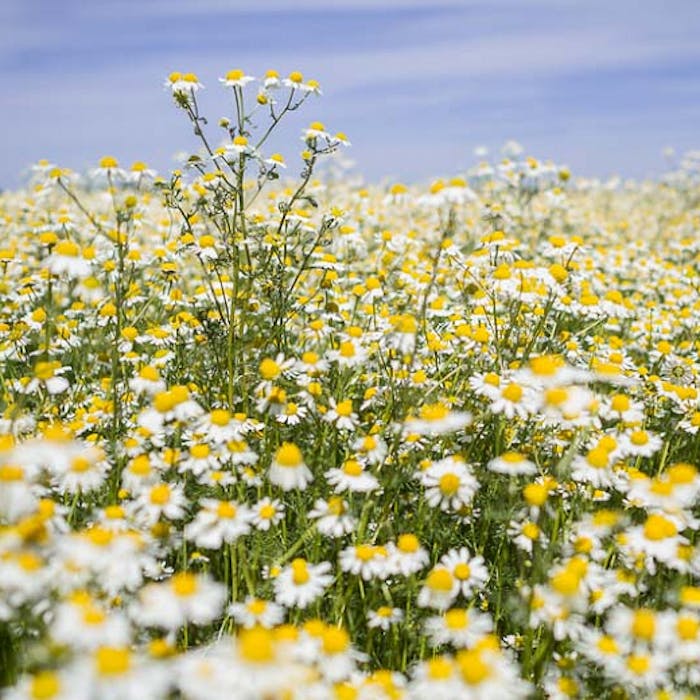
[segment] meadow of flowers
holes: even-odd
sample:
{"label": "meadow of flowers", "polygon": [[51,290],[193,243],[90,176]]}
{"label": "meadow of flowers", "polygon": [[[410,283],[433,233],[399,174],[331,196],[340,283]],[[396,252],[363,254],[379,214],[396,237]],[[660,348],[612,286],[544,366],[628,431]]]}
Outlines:
{"label": "meadow of flowers", "polygon": [[160,176],[142,162],[125,167],[111,156],[83,177],[44,161],[35,166],[28,188],[0,195],[0,683],[11,700],[228,699],[331,700],[626,697],[700,698],[700,473],[700,294],[700,154],[690,154],[659,182],[630,183],[576,179],[566,168],[525,156],[511,143],[502,157],[427,186],[367,185],[319,175],[318,165],[349,144],[347,137],[313,121],[285,156],[268,151],[268,139],[280,122],[312,110],[320,85],[298,73],[257,77],[232,69],[220,81],[231,97],[232,113],[215,124],[199,113],[197,76],[173,72],[166,82],[196,150],[179,171]]}

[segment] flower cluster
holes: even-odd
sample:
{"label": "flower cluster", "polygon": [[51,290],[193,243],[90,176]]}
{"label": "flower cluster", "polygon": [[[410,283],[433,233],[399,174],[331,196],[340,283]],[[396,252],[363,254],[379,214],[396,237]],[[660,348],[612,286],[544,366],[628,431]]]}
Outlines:
{"label": "flower cluster", "polygon": [[165,84],[192,125],[201,148],[165,178],[139,162],[127,169],[108,156],[84,179],[46,162],[37,165],[29,189],[0,194],[0,358],[0,680],[12,700],[154,698],[437,699],[503,697],[690,697],[700,685],[700,473],[700,296],[700,214],[694,157],[659,184],[574,180],[566,168],[527,157],[510,143],[500,158],[422,187],[323,180],[315,168],[349,141],[316,121],[301,129],[297,179],[290,175],[295,159],[267,151],[268,135],[321,88],[297,72],[253,77],[236,68],[220,78],[232,95],[235,114],[220,120],[221,142],[206,134],[196,95],[204,87],[193,73],[171,73]]}

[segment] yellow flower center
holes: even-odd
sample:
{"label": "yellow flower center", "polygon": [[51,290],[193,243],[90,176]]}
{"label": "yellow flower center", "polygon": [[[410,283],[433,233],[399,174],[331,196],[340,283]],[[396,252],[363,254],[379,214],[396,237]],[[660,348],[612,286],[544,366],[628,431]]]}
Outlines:
{"label": "yellow flower center", "polygon": [[231,416],[230,412],[224,409],[214,409],[210,414],[210,419],[212,424],[221,427],[227,426],[231,420]]}
{"label": "yellow flower center", "polygon": [[139,455],[132,460],[129,468],[132,473],[138,476],[145,476],[151,473],[151,466],[149,458],[147,455]]}
{"label": "yellow flower center", "polygon": [[502,391],[502,397],[509,401],[513,403],[517,403],[522,398],[523,390],[518,384],[512,383],[505,387]]}
{"label": "yellow flower center", "polygon": [[[554,355],[544,355],[530,359],[530,369],[536,374],[540,376],[551,376],[555,375],[558,369],[563,366],[564,363],[561,357]],[[566,276],[565,270],[563,275]]]}
{"label": "yellow flower center", "polygon": [[363,470],[362,465],[358,461],[354,460],[347,460],[343,465],[343,472],[350,476],[356,477],[362,474]]}
{"label": "yellow flower center", "polygon": [[310,575],[307,566],[307,562],[303,559],[298,558],[293,561],[291,565],[292,573],[292,580],[295,585],[302,585],[307,583],[310,579]]}
{"label": "yellow flower center", "polygon": [[17,466],[11,465],[0,465],[0,481],[22,481],[24,477],[24,473],[22,468]]}
{"label": "yellow flower center", "polygon": [[677,633],[680,638],[686,641],[688,641],[696,639],[700,630],[700,624],[696,618],[692,617],[679,617],[676,624]]}
{"label": "yellow flower center", "polygon": [[651,482],[650,489],[651,492],[657,495],[664,496],[668,496],[672,494],[675,485],[671,482],[656,479]]}
{"label": "yellow flower center", "polygon": [[251,614],[256,615],[260,615],[264,613],[268,606],[267,601],[259,599],[254,599],[247,604],[247,609]]}
{"label": "yellow flower center", "polygon": [[187,572],[179,572],[172,577],[171,584],[176,595],[182,597],[187,597],[192,595],[196,592],[198,587],[195,575]]}
{"label": "yellow flower center", "polygon": [[95,660],[98,674],[108,676],[119,675],[129,672],[131,665],[131,655],[128,649],[124,648],[110,647],[102,647],[96,651]]}
{"label": "yellow flower center", "polygon": [[647,519],[644,525],[644,536],[650,540],[656,541],[675,536],[677,533],[677,528],[673,522],[658,514],[652,514]]}
{"label": "yellow flower center", "polygon": [[446,593],[452,590],[453,582],[453,577],[449,570],[445,568],[436,568],[431,571],[428,576],[425,584],[433,591]]}
{"label": "yellow flower center", "polygon": [[449,660],[443,657],[437,657],[437,658],[429,660],[427,664],[427,673],[428,677],[434,680],[445,680],[451,677],[453,673],[453,665]]}
{"label": "yellow flower center", "polygon": [[522,530],[522,534],[529,539],[534,540],[538,539],[540,532],[539,528],[536,524],[532,522],[528,522],[523,526]]}
{"label": "yellow flower center", "polygon": [[567,569],[557,573],[552,577],[551,582],[552,588],[558,593],[565,596],[569,596],[573,595],[578,591],[580,580],[578,576],[573,572]]}
{"label": "yellow flower center", "polygon": [[645,655],[631,655],[627,660],[626,664],[629,670],[638,675],[642,675],[648,671],[651,665],[649,657]]}
{"label": "yellow flower center", "polygon": [[468,651],[462,651],[458,654],[457,659],[463,681],[469,685],[478,685],[488,678],[491,674],[491,670],[487,663],[486,664],[478,650],[470,650]]}
{"label": "yellow flower center", "polygon": [[629,410],[630,406],[630,402],[628,397],[622,394],[615,394],[611,400],[611,406],[612,410],[621,413]]}
{"label": "yellow flower center", "polygon": [[439,482],[439,488],[443,495],[448,496],[452,496],[457,493],[460,485],[460,480],[458,476],[452,473],[447,473],[440,477]]}
{"label": "yellow flower center", "polygon": [[276,513],[276,510],[274,506],[270,504],[264,504],[259,511],[259,516],[264,519],[269,519],[273,518]]}
{"label": "yellow flower center", "polygon": [[337,497],[331,497],[328,501],[328,512],[336,516],[342,515],[345,511],[345,505],[342,498],[335,496]]}
{"label": "yellow flower center", "polygon": [[399,550],[404,553],[413,553],[417,552],[420,546],[419,540],[415,535],[408,533],[399,536],[397,544]]}
{"label": "yellow flower center", "polygon": [[160,377],[157,369],[151,366],[145,366],[139,371],[139,376],[143,379],[154,382],[159,381]]}
{"label": "yellow flower center", "polygon": [[91,462],[86,457],[82,456],[77,456],[72,459],[71,464],[71,471],[79,473],[83,473],[87,471],[91,468]]}
{"label": "yellow flower center", "polygon": [[351,416],[353,407],[352,404],[352,400],[348,399],[341,402],[337,404],[336,409],[337,414],[343,417],[347,417]]}
{"label": "yellow flower center", "polygon": [[105,156],[100,159],[99,164],[100,168],[118,168],[118,163],[117,159],[111,156]]}
{"label": "yellow flower center", "polygon": [[347,650],[350,642],[348,634],[343,628],[330,627],[325,630],[322,636],[322,641],[323,651],[327,654],[336,654],[341,653]]}
{"label": "yellow flower center", "polygon": [[608,464],[609,454],[607,451],[600,447],[596,447],[588,451],[586,458],[588,465],[596,469],[602,469],[606,468]]}
{"label": "yellow flower center", "polygon": [[634,615],[631,632],[636,637],[650,642],[653,638],[656,627],[656,620],[653,612],[649,610],[637,610]]}
{"label": "yellow flower center", "polygon": [[598,640],[597,645],[598,650],[605,654],[611,654],[609,655],[617,654],[619,649],[617,643],[614,638],[609,636],[605,635]]}
{"label": "yellow flower center", "polygon": [[531,483],[524,487],[523,491],[523,495],[528,504],[532,506],[542,506],[547,500],[549,491],[545,485],[540,483]]}
{"label": "yellow flower center", "polygon": [[567,400],[568,396],[568,392],[565,388],[559,387],[554,387],[546,390],[545,395],[546,402],[551,405],[555,406],[559,406],[563,404]]}
{"label": "yellow flower center", "polygon": [[440,403],[436,403],[434,404],[428,404],[421,407],[420,412],[420,416],[423,420],[434,421],[439,421],[444,419],[448,416],[450,412],[448,407]]}
{"label": "yellow flower center", "polygon": [[299,449],[294,443],[284,442],[278,450],[276,454],[275,461],[278,466],[289,468],[299,468],[303,463],[303,459],[301,451]]}
{"label": "yellow flower center", "polygon": [[48,700],[54,697],[60,692],[61,686],[59,678],[57,674],[51,671],[44,671],[37,674],[32,678],[30,686],[30,697],[34,700]]}
{"label": "yellow flower center", "polygon": [[242,658],[249,663],[268,663],[274,660],[275,655],[274,640],[273,633],[269,630],[259,627],[241,630],[238,635],[238,650]]}
{"label": "yellow flower center", "polygon": [[100,610],[91,606],[83,610],[83,621],[88,625],[98,625],[104,622],[106,618],[105,614]]}
{"label": "yellow flower center", "polygon": [[205,443],[193,445],[190,449],[190,453],[193,458],[198,459],[204,459],[209,456],[211,451],[209,446]]}
{"label": "yellow flower center", "polygon": [[454,569],[454,574],[456,578],[462,581],[470,579],[471,573],[471,569],[468,563],[461,562],[456,565]]}
{"label": "yellow flower center", "polygon": [[630,441],[636,446],[643,446],[649,443],[649,437],[646,431],[641,430],[639,431],[634,431],[630,436]]}
{"label": "yellow flower center", "polygon": [[469,618],[466,610],[462,608],[455,608],[445,612],[445,623],[448,629],[453,630],[461,630],[466,629],[469,625]]}
{"label": "yellow flower center", "polygon": [[345,358],[349,358],[354,357],[356,353],[354,344],[350,341],[345,341],[340,344],[339,351],[341,356]]}
{"label": "yellow flower center", "polygon": [[165,505],[170,501],[171,491],[169,485],[165,484],[160,484],[152,487],[150,494],[150,500],[153,505]]}
{"label": "yellow flower center", "polygon": [[232,519],[236,517],[237,511],[235,505],[229,502],[222,501],[218,504],[217,511],[217,515],[221,518],[228,519]]}

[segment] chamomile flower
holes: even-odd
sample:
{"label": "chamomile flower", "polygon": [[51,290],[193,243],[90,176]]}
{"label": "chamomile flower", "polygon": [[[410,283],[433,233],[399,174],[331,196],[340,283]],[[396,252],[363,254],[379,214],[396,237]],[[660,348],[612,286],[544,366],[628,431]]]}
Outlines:
{"label": "chamomile flower", "polygon": [[304,462],[303,456],[299,448],[294,443],[285,442],[278,449],[270,466],[268,476],[271,483],[278,486],[285,491],[296,489],[304,490],[313,479],[313,474]]}
{"label": "chamomile flower", "polygon": [[489,579],[489,573],[482,555],[472,556],[467,548],[463,547],[458,550],[452,549],[445,553],[439,560],[439,564],[450,571],[457,583],[459,591],[464,598],[469,599],[477,591],[482,590]]}
{"label": "chamomile flower", "polygon": [[575,481],[589,484],[597,488],[608,488],[616,486],[620,482],[620,478],[614,471],[610,452],[603,447],[597,446],[588,450],[585,455],[577,455],[572,462],[572,467],[571,478]]}
{"label": "chamomile flower", "polygon": [[426,404],[421,407],[417,417],[409,417],[405,423],[405,430],[410,433],[433,436],[460,431],[471,423],[472,417],[470,413],[461,411],[453,411],[441,402],[431,404]]}
{"label": "chamomile flower", "polygon": [[493,399],[490,409],[494,414],[503,414],[507,419],[512,419],[516,416],[520,418],[525,419],[536,410],[536,398],[532,389],[515,381],[512,381],[501,385],[498,397]]}
{"label": "chamomile flower", "polygon": [[230,501],[223,501],[212,499],[201,499],[201,507],[194,520],[186,525],[184,529],[185,538],[191,540],[199,547],[207,549],[218,549],[225,543],[230,544],[250,531],[250,512],[246,506]]}
{"label": "chamomile flower", "polygon": [[404,617],[404,612],[399,608],[394,608],[387,606],[381,606],[375,610],[368,611],[367,616],[367,624],[370,629],[380,629],[384,631],[389,630],[392,626],[401,622]]}
{"label": "chamomile flower", "polygon": [[92,268],[89,260],[85,259],[80,247],[73,240],[62,240],[55,245],[50,255],[46,260],[47,269],[54,275],[59,276],[65,276],[76,279],[83,279],[91,274]]}
{"label": "chamomile flower", "polygon": [[317,599],[330,584],[333,579],[332,572],[332,565],[328,562],[321,562],[313,565],[302,558],[297,558],[284,568],[274,580],[273,585],[275,593],[275,599],[277,603],[286,607],[296,607],[304,609]]}
{"label": "chamomile flower", "polygon": [[272,602],[251,596],[248,596],[244,601],[231,604],[229,608],[229,613],[239,625],[245,628],[253,628],[259,626],[267,628],[271,628],[277,626],[284,620],[285,614],[284,608]]}
{"label": "chamomile flower", "polygon": [[385,578],[391,567],[390,550],[384,545],[359,544],[345,548],[340,552],[339,561],[341,570],[359,576],[368,581],[374,578]]}
{"label": "chamomile flower", "polygon": [[121,612],[107,610],[102,607],[85,592],[77,592],[68,600],[60,604],[56,610],[51,626],[51,637],[57,643],[79,650],[85,650],[94,649],[100,646],[119,646],[128,644],[130,637],[130,628],[127,620]]}
{"label": "chamomile flower", "polygon": [[622,456],[645,457],[650,457],[661,449],[662,441],[658,436],[644,429],[636,429],[625,433],[621,436],[620,443],[620,452]]}
{"label": "chamomile flower", "polygon": [[209,623],[220,615],[226,595],[224,587],[220,584],[203,575],[198,575],[187,572],[179,572],[167,581],[148,584],[139,593],[138,600],[132,613],[135,620],[148,627],[159,627],[175,631],[187,623],[201,625]]}
{"label": "chamomile flower", "polygon": [[253,507],[251,511],[251,522],[258,530],[268,531],[271,527],[280,523],[284,517],[285,507],[278,499],[272,499],[266,497],[257,502]]}
{"label": "chamomile flower", "polygon": [[514,520],[510,522],[508,529],[508,534],[512,539],[513,543],[519,548],[528,553],[531,554],[535,543],[545,544],[546,540],[545,536],[539,526],[531,520],[527,520],[520,522]]}
{"label": "chamomile flower", "polygon": [[353,446],[359,456],[369,464],[381,464],[384,460],[387,454],[388,450],[386,443],[379,435],[373,434],[369,434],[356,440]]}
{"label": "chamomile flower", "polygon": [[320,122],[312,122],[304,132],[303,139],[307,142],[312,142],[319,138],[330,140],[331,136],[324,125]]}
{"label": "chamomile flower", "polygon": [[348,399],[336,402],[332,397],[327,412],[323,415],[323,420],[334,425],[338,430],[354,430],[358,421],[358,415],[353,410],[352,400]]}
{"label": "chamomile flower", "polygon": [[633,527],[628,529],[625,534],[625,545],[631,552],[647,556],[673,567],[678,563],[678,547],[687,543],[687,539],[680,534],[680,524],[677,518],[667,514],[651,513],[646,519],[643,525]]}
{"label": "chamomile flower", "polygon": [[47,670],[39,671],[29,676],[23,676],[16,685],[8,690],[6,696],[8,700],[89,700],[90,689],[86,682],[86,678],[81,669],[69,666],[57,671],[53,670]]}
{"label": "chamomile flower", "polygon": [[389,568],[392,572],[405,576],[409,576],[423,569],[428,564],[429,558],[427,550],[421,546],[420,542],[414,534],[410,533],[404,533],[398,537],[395,545],[391,548]]}
{"label": "chamomile flower", "polygon": [[169,88],[174,95],[178,94],[191,95],[204,87],[199,81],[198,77],[193,73],[186,73],[174,72],[170,74],[165,82],[165,87]]}
{"label": "chamomile flower", "polygon": [[158,371],[154,366],[146,365],[139,370],[138,375],[129,381],[129,388],[136,393],[146,393],[152,396],[158,393],[165,391],[166,387],[165,382],[162,380]]}
{"label": "chamomile flower", "polygon": [[148,524],[154,524],[162,517],[172,520],[177,520],[185,514],[186,499],[182,485],[159,482],[152,486],[145,492],[141,493],[132,505],[134,514],[139,519]]}
{"label": "chamomile flower", "polygon": [[218,80],[226,87],[238,87],[243,88],[250,83],[255,81],[255,77],[247,75],[240,69],[232,69],[227,72],[224,77]]}
{"label": "chamomile flower", "polygon": [[335,538],[341,537],[353,531],[356,525],[356,521],[349,509],[349,504],[339,496],[332,496],[327,500],[321,499],[317,499],[312,510],[309,513],[309,517],[315,520],[317,530],[323,535]]}
{"label": "chamomile flower", "polygon": [[511,476],[529,475],[537,473],[537,468],[535,464],[529,460],[522,454],[517,452],[510,451],[504,453],[490,461],[486,467],[491,471],[500,474]]}
{"label": "chamomile flower", "polygon": [[493,622],[489,616],[474,609],[458,608],[451,608],[441,615],[428,618],[425,623],[425,630],[434,646],[449,644],[457,648],[470,647],[493,630]]}
{"label": "chamomile flower", "polygon": [[425,488],[425,494],[426,502],[432,507],[438,507],[444,511],[458,511],[463,508],[470,505],[478,488],[478,481],[474,476],[469,465],[457,457],[448,457],[432,463],[422,472],[418,475]]}
{"label": "chamomile flower", "polygon": [[459,592],[459,584],[449,569],[445,566],[439,565],[432,569],[426,578],[424,584],[419,593],[416,604],[420,607],[428,607],[440,610],[446,610],[453,602]]}
{"label": "chamomile flower", "polygon": [[348,459],[343,463],[342,467],[328,470],[325,475],[326,479],[334,488],[337,493],[342,493],[346,491],[364,493],[369,493],[379,488],[379,482],[376,477],[368,472],[360,461],[353,459]]}

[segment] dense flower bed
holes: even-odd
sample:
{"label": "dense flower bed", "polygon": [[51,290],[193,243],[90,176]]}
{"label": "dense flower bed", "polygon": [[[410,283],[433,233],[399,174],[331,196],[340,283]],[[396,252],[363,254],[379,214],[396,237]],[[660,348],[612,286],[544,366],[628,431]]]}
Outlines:
{"label": "dense flower bed", "polygon": [[[297,73],[252,81],[240,70],[221,79],[235,97],[236,116],[222,120],[223,146],[206,137],[196,101],[197,76],[173,74],[167,84],[203,142],[184,170],[161,178],[141,162],[126,170],[111,156],[84,179],[48,163],[38,164],[28,189],[0,195],[0,351],[2,375],[0,434],[0,664],[9,699],[288,698],[312,699],[585,697],[686,697],[700,684],[699,492],[700,160],[693,154],[658,184],[574,180],[566,169],[523,157],[512,144],[505,158],[423,187],[316,178],[316,162],[348,142],[316,121],[304,131],[300,179],[285,181],[281,154],[265,154],[266,125],[254,129],[251,113],[267,109],[271,127],[320,88]],[[249,113],[244,92],[260,85]]]}

